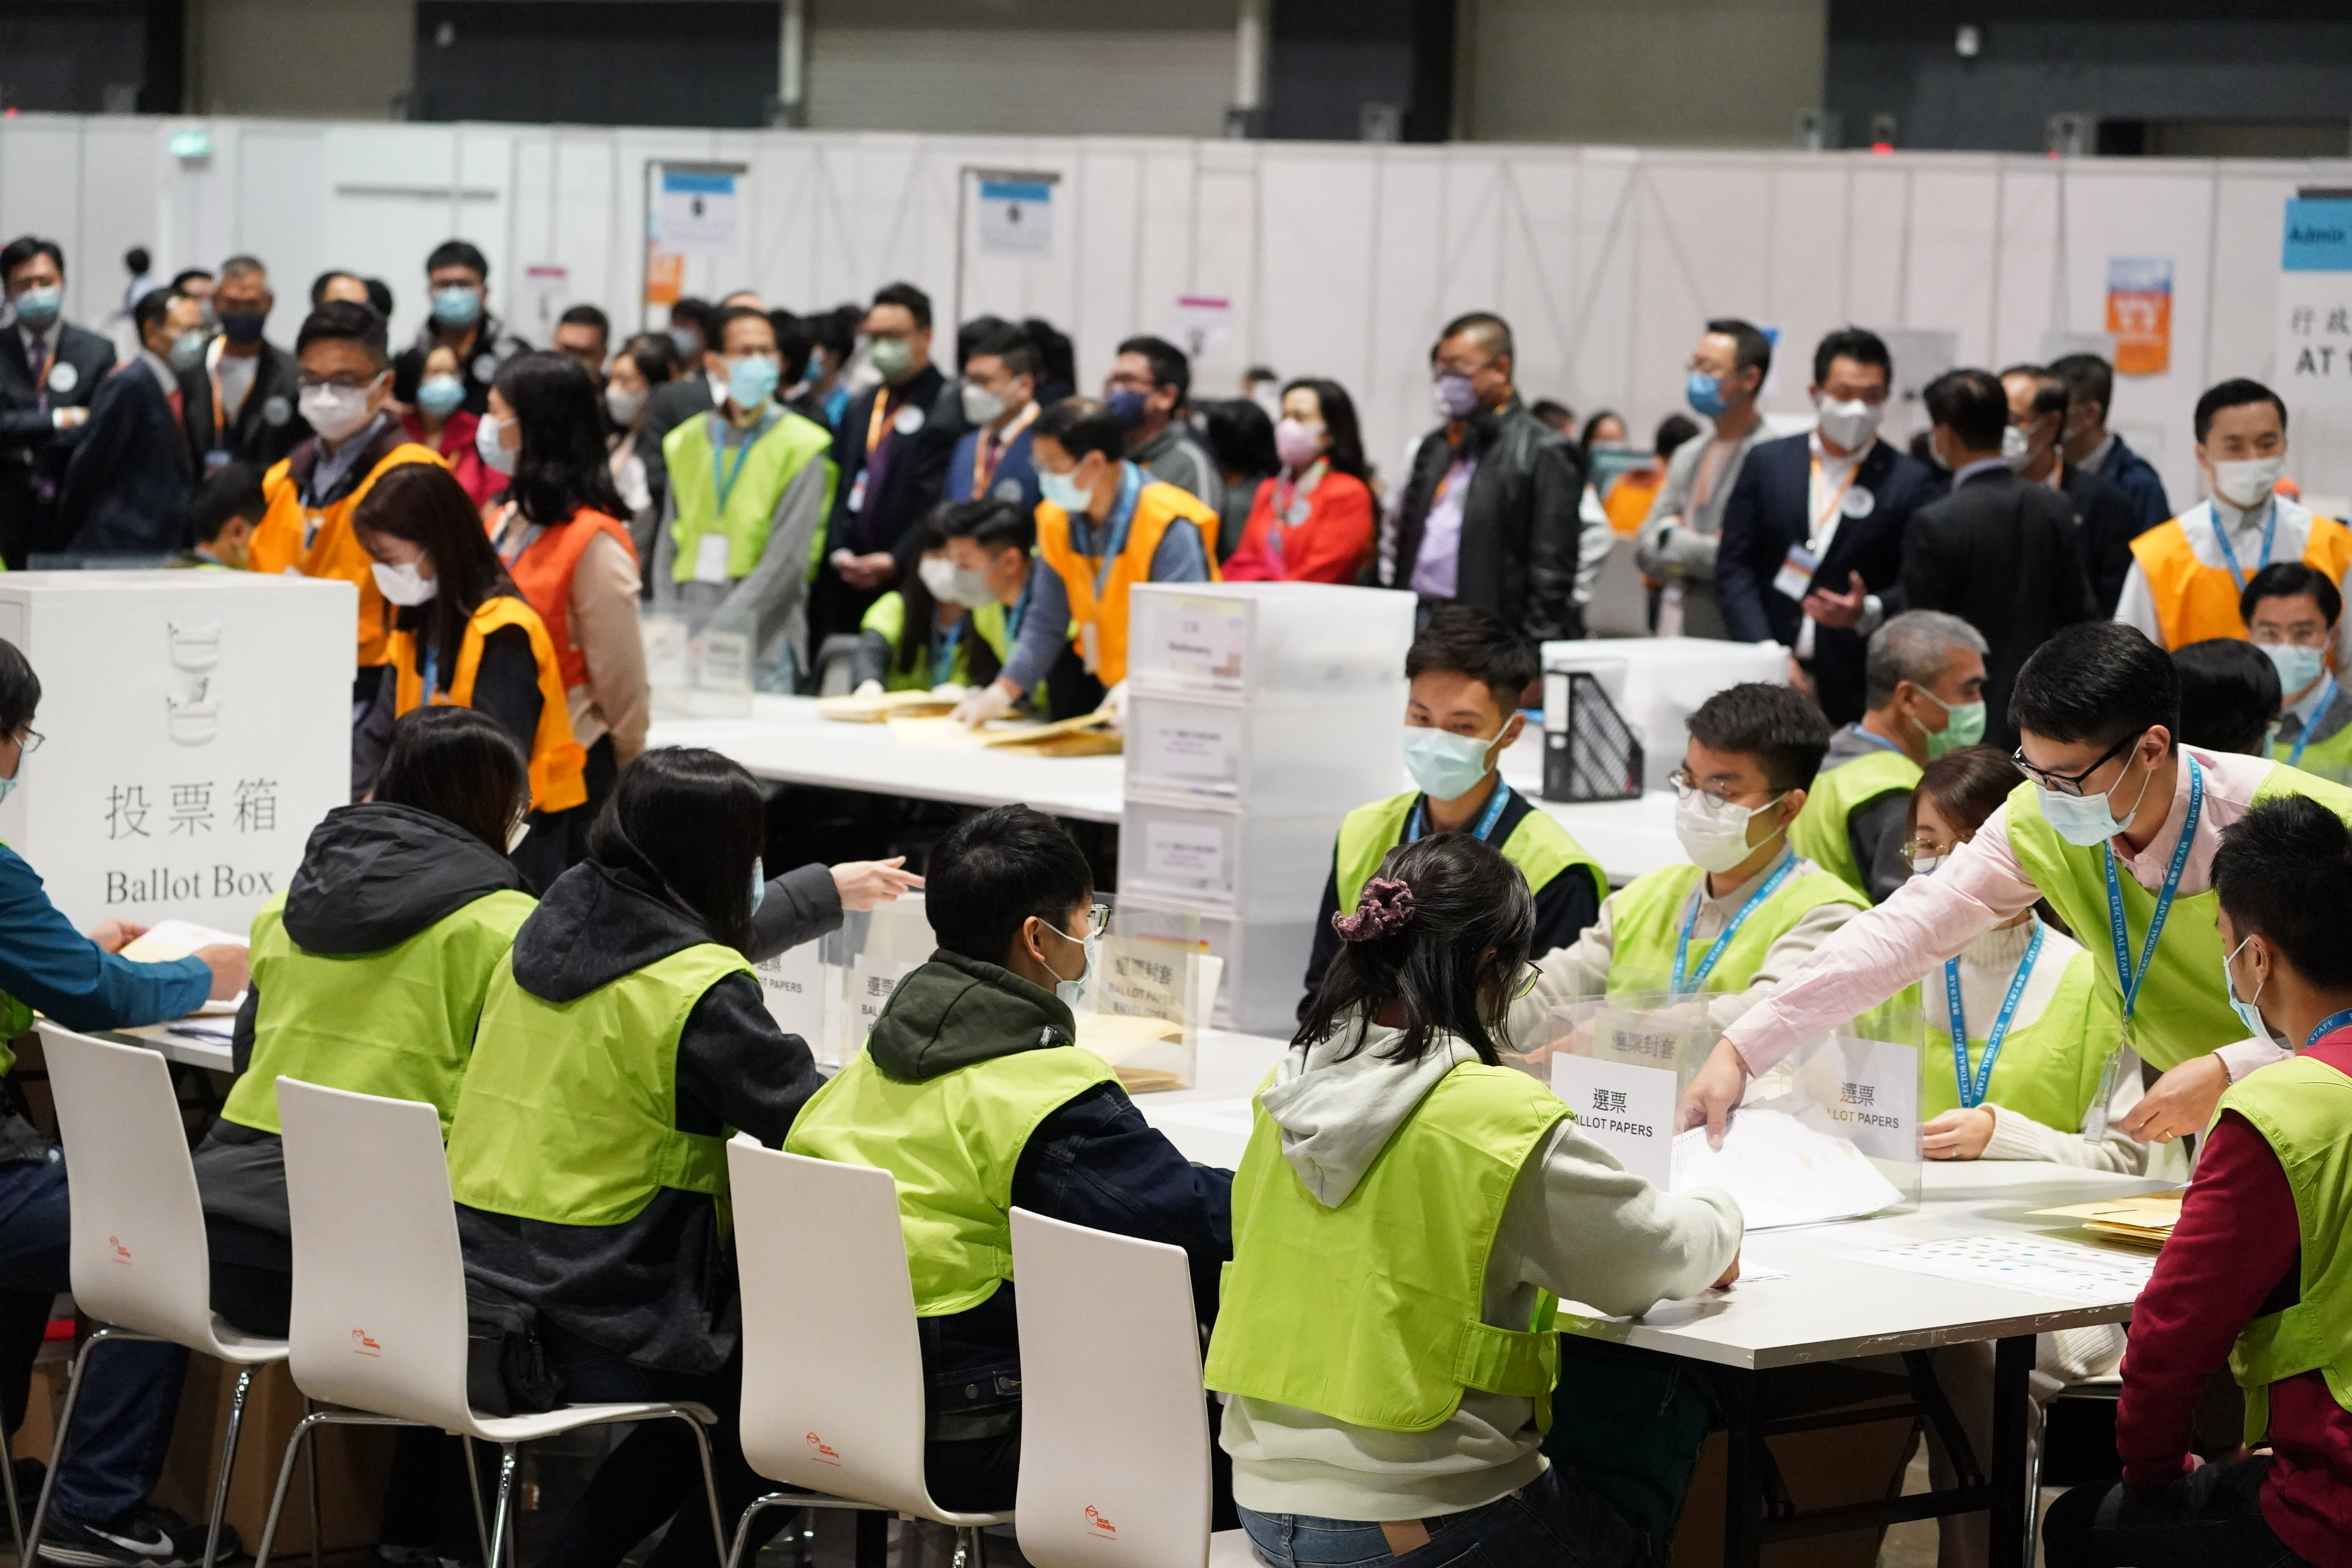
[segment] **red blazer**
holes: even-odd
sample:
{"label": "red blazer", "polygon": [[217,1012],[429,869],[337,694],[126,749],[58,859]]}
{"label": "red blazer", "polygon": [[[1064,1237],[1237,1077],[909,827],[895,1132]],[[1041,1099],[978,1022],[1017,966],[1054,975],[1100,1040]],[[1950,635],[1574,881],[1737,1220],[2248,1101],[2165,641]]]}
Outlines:
{"label": "red blazer", "polygon": [[1289,488],[1281,478],[1261,484],[1239,545],[1221,572],[1226,581],[1311,581],[1347,584],[1355,582],[1373,546],[1375,514],[1370,489],[1362,480],[1328,469],[1308,496],[1306,518],[1282,526],[1276,549],[1276,508],[1286,505]]}

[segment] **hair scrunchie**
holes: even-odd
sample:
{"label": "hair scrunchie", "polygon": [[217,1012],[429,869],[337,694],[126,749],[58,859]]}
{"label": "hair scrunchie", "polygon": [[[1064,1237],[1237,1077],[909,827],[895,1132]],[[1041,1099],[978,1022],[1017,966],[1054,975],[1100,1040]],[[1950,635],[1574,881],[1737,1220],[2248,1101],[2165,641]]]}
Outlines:
{"label": "hair scrunchie", "polygon": [[1409,884],[1394,879],[1375,878],[1364,884],[1356,910],[1350,914],[1333,913],[1331,926],[1343,940],[1352,942],[1373,941],[1392,934],[1409,923],[1414,912],[1414,894]]}

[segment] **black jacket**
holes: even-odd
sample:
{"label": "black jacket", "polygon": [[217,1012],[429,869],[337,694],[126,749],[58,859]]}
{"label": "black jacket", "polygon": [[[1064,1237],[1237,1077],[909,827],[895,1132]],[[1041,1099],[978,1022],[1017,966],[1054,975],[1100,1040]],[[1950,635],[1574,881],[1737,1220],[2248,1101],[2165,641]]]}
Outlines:
{"label": "black jacket", "polygon": [[2081,466],[2067,463],[2061,470],[2061,487],[2084,535],[2086,566],[2098,615],[2112,617],[2134,559],[2130,549],[2133,539],[2150,525],[2143,522],[2131,497],[2118,486]]}
{"label": "black jacket", "polygon": [[[534,1305],[558,1326],[611,1352],[648,1367],[696,1375],[716,1372],[736,1352],[740,1321],[734,1260],[711,1196],[664,1187],[635,1217],[615,1226],[570,1226],[458,1206],[459,1229],[469,1275]],[[716,1137],[738,1128],[779,1147],[793,1118],[821,1083],[804,1042],[778,1030],[753,974],[731,974],[712,984],[689,1013],[677,1047],[676,1125],[679,1131]],[[564,874],[518,932],[512,954],[515,978],[525,991],[551,1002],[567,1003],[709,937],[701,928],[633,877],[588,862]]]}
{"label": "black jacket", "polygon": [[[1482,411],[1468,422],[1464,442],[1478,461],[1465,499],[1454,597],[1491,612],[1533,642],[1581,636],[1583,619],[1572,598],[1580,560],[1581,524],[1579,513],[1586,476],[1577,445],[1533,416],[1515,394],[1500,412]],[[1374,567],[1378,585],[1409,590],[1437,486],[1459,454],[1440,427],[1419,444],[1399,512],[1392,565],[1385,577]]]}
{"label": "black jacket", "polygon": [[[1107,1083],[1081,1093],[1047,1116],[1032,1134],[1016,1166],[1010,1194],[1013,1206],[1087,1227],[1182,1247],[1188,1254],[1197,1312],[1203,1325],[1213,1323],[1221,1268],[1231,1257],[1231,1172],[1193,1165],[1142,1118],[1121,1087]],[[868,1040],[873,1064],[895,1080],[922,1081],[974,1063],[1075,1039],[1075,1021],[1059,997],[999,966],[942,949],[898,983]],[[963,1312],[919,1321],[931,1441],[954,1441],[996,1436],[1017,1425],[1020,1372],[1014,1286],[1006,1281],[987,1300]]]}
{"label": "black jacket", "polygon": [[64,541],[54,523],[55,503],[72,451],[87,426],[68,432],[55,429],[51,413],[58,406],[88,406],[117,358],[113,343],[102,335],[67,323],[60,328],[56,361],[45,368],[45,385],[35,385],[19,331],[15,326],[0,329],[0,557],[10,570],[23,570],[28,552],[60,550]]}
{"label": "black jacket", "polygon": [[[833,455],[837,475],[825,545],[826,553],[844,547],[858,553],[886,551],[898,553],[910,545],[917,525],[941,497],[953,448],[961,433],[959,420],[942,417],[941,402],[947,381],[937,364],[928,364],[898,388],[877,387],[852,400],[834,437]],[[862,510],[852,511],[849,503],[868,464],[867,438],[877,399],[892,395],[896,409],[886,423],[886,433],[877,449],[884,458],[879,478],[866,487]]]}
{"label": "black jacket", "polygon": [[84,554],[169,555],[188,544],[188,511],[195,483],[194,465],[167,394],[143,358],[128,362],[105,377],[92,400],[90,416],[68,464],[58,499],[56,528],[68,552]]}
{"label": "black jacket", "polygon": [[[1724,507],[1716,570],[1717,600],[1732,639],[1749,642],[1772,640],[1794,648],[1802,619],[1799,602],[1771,586],[1790,551],[1812,536],[1810,437],[1801,435],[1759,444],[1750,450]],[[1895,587],[1902,572],[1904,533],[1916,510],[1941,493],[1942,483],[1928,468],[1880,440],[1864,455],[1847,489],[1873,498],[1867,516],[1843,515],[1811,585],[1846,593],[1852,573],[1860,573],[1869,592],[1883,594]],[[1853,629],[1816,626],[1811,671],[1821,704],[1833,724],[1854,723],[1864,713],[1865,639]]]}
{"label": "black jacket", "polygon": [[179,375],[186,437],[200,474],[208,469],[206,455],[219,450],[230,460],[253,464],[265,470],[287,456],[312,432],[299,412],[299,370],[295,356],[265,341],[260,346],[255,381],[233,420],[216,430],[212,373],[201,366]]}
{"label": "black jacket", "polygon": [[1902,582],[1907,608],[1941,610],[1964,617],[1984,636],[1990,648],[1986,658],[1987,742],[2006,748],[2016,742],[2008,721],[2008,699],[2018,671],[2028,657],[2060,628],[2098,615],[2085,568],[2085,540],[2067,497],[2041,484],[2030,483],[2004,468],[1977,472],[1943,499],[1922,508],[1913,519],[1904,553]]}

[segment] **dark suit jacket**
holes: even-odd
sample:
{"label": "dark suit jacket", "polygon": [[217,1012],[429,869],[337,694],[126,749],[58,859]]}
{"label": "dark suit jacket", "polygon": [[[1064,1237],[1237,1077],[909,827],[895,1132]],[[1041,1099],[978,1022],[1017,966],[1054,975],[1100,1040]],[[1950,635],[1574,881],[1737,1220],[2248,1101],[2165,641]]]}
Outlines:
{"label": "dark suit jacket", "polygon": [[2150,463],[2128,447],[2121,437],[2116,435],[2098,471],[2099,476],[2124,491],[2134,506],[2140,531],[2158,526],[2174,515],[2159,475]]}
{"label": "dark suit jacket", "polygon": [[2061,485],[2084,536],[2086,566],[2098,614],[2112,617],[2132,563],[2131,541],[2147,528],[2132,500],[2121,489],[2088,469],[2068,463],[2061,471]]}
{"label": "dark suit jacket", "polygon": [[57,551],[63,541],[54,526],[55,497],[80,431],[58,432],[51,422],[51,410],[65,405],[88,406],[117,357],[114,346],[106,337],[68,323],[61,328],[56,363],[73,367],[73,385],[63,393],[34,385],[20,334],[14,326],[0,330],[0,556],[11,569],[21,569],[30,550]]}
{"label": "dark suit jacket", "polygon": [[202,366],[179,375],[187,442],[200,476],[207,469],[206,454],[218,449],[230,460],[250,463],[265,470],[282,458],[312,432],[299,412],[299,366],[292,354],[266,342],[261,345],[256,378],[234,421],[215,433],[212,375]]}
{"label": "dark suit jacket", "polygon": [[1902,585],[1908,608],[1939,610],[1960,616],[1978,629],[1990,646],[1986,660],[1987,741],[2005,748],[2016,744],[2007,714],[2010,691],[2024,660],[2058,629],[2098,616],[2086,572],[2086,538],[2065,495],[2000,468],[1976,473],[1947,497],[1921,508],[1912,520],[1904,551]]}
{"label": "dark suit jacket", "polygon": [[[899,406],[882,444],[887,456],[878,479],[866,486],[862,511],[852,512],[848,504],[869,461],[866,440],[876,401],[889,390],[879,386],[852,400],[833,439],[837,478],[825,551],[849,547],[853,552],[899,551],[911,540],[917,523],[940,500],[961,422],[942,416],[941,397],[946,380],[935,363],[910,378],[900,390]],[[922,421],[911,433],[896,427],[912,409]]]}
{"label": "dark suit jacket", "polygon": [[[1749,451],[1724,508],[1716,571],[1717,599],[1732,638],[1751,642],[1773,640],[1794,648],[1802,616],[1797,601],[1771,587],[1790,547],[1803,544],[1811,531],[1810,437],[1801,435],[1759,444]],[[1811,585],[1845,593],[1851,573],[1860,573],[1869,591],[1882,595],[1897,587],[1903,570],[1904,537],[1916,510],[1942,493],[1942,481],[1933,471],[1881,439],[1864,455],[1848,489],[1874,498],[1867,516],[1844,515]],[[1816,626],[1811,671],[1822,708],[1833,723],[1857,722],[1864,712],[1865,639],[1853,629]]]}
{"label": "dark suit jacket", "polygon": [[58,500],[57,527],[72,553],[168,555],[188,544],[188,510],[194,485],[194,468],[182,428],[165,392],[142,361],[133,360],[107,375],[98,391],[83,438],[75,450]]}

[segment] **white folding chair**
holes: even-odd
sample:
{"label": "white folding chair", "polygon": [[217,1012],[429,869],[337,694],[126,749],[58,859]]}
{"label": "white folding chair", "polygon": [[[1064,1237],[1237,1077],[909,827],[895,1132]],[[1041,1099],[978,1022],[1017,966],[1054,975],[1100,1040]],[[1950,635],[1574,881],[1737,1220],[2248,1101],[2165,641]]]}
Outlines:
{"label": "white folding chair", "polygon": [[984,1562],[983,1527],[1011,1521],[1012,1513],[952,1513],[931,1500],[924,1476],[926,1404],[914,1300],[894,1177],[885,1170],[782,1153],[739,1136],[728,1148],[742,1306],[744,1361],[741,1436],[744,1456],[755,1472],[803,1490],[757,1499],[740,1519],[728,1568],[739,1568],[753,1518],[770,1506],[808,1506],[885,1510],[951,1526],[958,1535],[954,1568],[980,1568]]}
{"label": "white folding chair", "polygon": [[1192,1568],[1256,1561],[1244,1531],[1212,1531],[1211,1442],[1199,1335],[1186,1253],[1180,1247],[1083,1227],[1015,1208],[1011,1216],[1022,1359],[1023,1417],[1017,1504],[1021,1553],[1038,1568]]}
{"label": "white folding chair", "polygon": [[516,1448],[525,1442],[593,1425],[675,1417],[691,1428],[701,1459],[715,1543],[725,1542],[705,1426],[716,1418],[706,1406],[681,1402],[580,1405],[509,1417],[477,1415],[467,1389],[467,1316],[463,1263],[437,1110],[431,1104],[359,1094],[278,1078],[294,1267],[290,1319],[290,1371],[306,1396],[345,1408],[308,1415],[291,1435],[254,1564],[267,1568],[298,1447],[310,1428],[324,1424],[428,1426],[498,1446],[501,1456],[496,1508],[485,1524],[478,1482],[474,1502],[488,1568],[498,1568],[509,1555]]}
{"label": "white folding chair", "polygon": [[289,1357],[288,1342],[242,1334],[212,1312],[206,1230],[185,1134],[167,1062],[155,1051],[99,1041],[45,1022],[38,1026],[69,1170],[69,1276],[76,1306],[101,1323],[75,1357],[57,1426],[49,1466],[19,1562],[35,1563],[79,1392],[90,1357],[104,1342],[175,1342],[237,1368],[208,1517],[203,1568],[213,1568],[247,1397],[258,1368]]}

